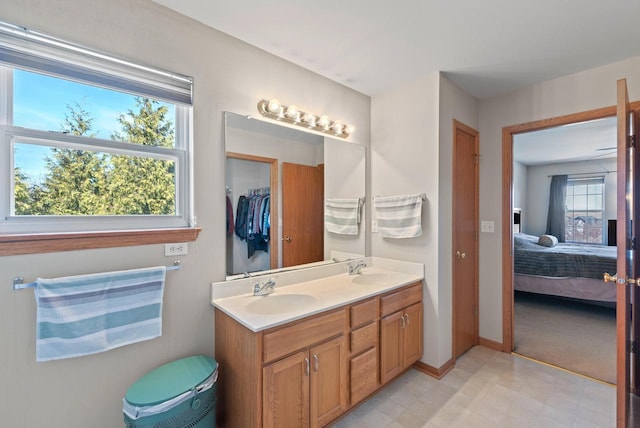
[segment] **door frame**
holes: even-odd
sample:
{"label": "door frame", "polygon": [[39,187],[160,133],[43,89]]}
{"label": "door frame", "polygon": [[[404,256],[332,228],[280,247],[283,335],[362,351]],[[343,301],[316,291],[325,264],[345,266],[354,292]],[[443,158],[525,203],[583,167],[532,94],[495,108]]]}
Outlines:
{"label": "door frame", "polygon": [[[457,143],[457,130],[460,130],[474,137],[474,151],[476,156],[474,176],[475,175],[474,201],[476,217],[474,218],[476,235],[474,242],[474,261],[476,266],[474,278],[474,304],[476,309],[476,313],[474,319],[474,343],[479,344],[479,159],[479,132],[459,121],[453,118],[452,127],[453,136],[452,143],[452,150],[455,154],[455,147]],[[457,314],[456,299],[457,287],[455,287],[457,279],[457,275],[453,259],[454,246],[457,232],[452,220],[452,318],[452,353],[454,360],[456,359],[457,339],[456,333],[457,323]],[[452,156],[452,190],[455,189],[458,178],[456,171],[458,164],[456,156]],[[452,191],[452,212],[455,213],[457,209],[456,204],[456,199]]]}
{"label": "door frame", "polygon": [[[264,163],[269,164],[270,170],[270,212],[271,218],[278,219],[278,188],[279,184],[278,173],[278,159],[259,156],[241,153],[231,152],[226,152],[225,162],[227,158]],[[278,221],[271,223],[270,228],[269,242],[272,247],[270,251],[270,268],[275,269],[279,267],[279,263],[278,256],[279,252],[277,247],[278,239]],[[276,248],[272,248],[274,243],[276,243]]]}
{"label": "door frame", "polygon": [[[502,271],[502,312],[503,327],[502,344],[502,351],[509,353],[513,352],[514,338],[514,320],[513,307],[514,303],[513,276],[513,241],[512,218],[513,196],[513,135],[579,122],[616,116],[616,105],[591,110],[505,127],[502,131]],[[640,101],[630,103],[630,110],[640,110]]]}

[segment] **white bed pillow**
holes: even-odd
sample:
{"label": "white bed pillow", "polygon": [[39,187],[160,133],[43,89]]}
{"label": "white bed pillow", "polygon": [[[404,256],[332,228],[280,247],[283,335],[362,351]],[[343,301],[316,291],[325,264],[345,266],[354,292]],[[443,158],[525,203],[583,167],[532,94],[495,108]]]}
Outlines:
{"label": "white bed pillow", "polygon": [[541,235],[538,240],[538,245],[544,246],[547,247],[553,247],[557,245],[558,241],[558,240],[555,236],[551,235]]}

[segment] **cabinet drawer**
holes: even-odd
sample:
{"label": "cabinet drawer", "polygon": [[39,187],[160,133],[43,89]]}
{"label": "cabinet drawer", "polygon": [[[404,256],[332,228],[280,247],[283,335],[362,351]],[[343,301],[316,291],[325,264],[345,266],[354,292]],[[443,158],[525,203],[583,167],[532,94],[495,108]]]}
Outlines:
{"label": "cabinet drawer", "polygon": [[350,376],[350,386],[351,406],[365,398],[376,390],[378,386],[378,357],[377,348],[374,348],[364,353],[351,359]]}
{"label": "cabinet drawer", "polygon": [[308,347],[326,339],[336,336],[345,332],[347,324],[346,309],[340,309],[340,310],[309,319],[305,319],[292,325],[273,332],[267,333],[263,336],[263,341],[264,363],[269,362],[300,349]]}
{"label": "cabinet drawer", "polygon": [[385,316],[422,300],[422,283],[416,283],[416,284],[397,292],[388,295],[381,298],[381,316]]}
{"label": "cabinet drawer", "polygon": [[374,298],[361,303],[355,304],[351,306],[350,311],[350,324],[352,328],[365,324],[378,318],[379,314],[379,298]]}
{"label": "cabinet drawer", "polygon": [[377,345],[378,331],[378,323],[376,321],[352,331],[350,338],[350,350],[352,354],[356,354],[364,350]]}

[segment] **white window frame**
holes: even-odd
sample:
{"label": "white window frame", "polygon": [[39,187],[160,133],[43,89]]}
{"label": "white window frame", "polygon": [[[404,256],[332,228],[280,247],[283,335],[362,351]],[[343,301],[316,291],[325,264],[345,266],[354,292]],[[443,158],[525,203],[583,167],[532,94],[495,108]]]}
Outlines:
{"label": "white window frame", "polygon": [[[22,234],[97,231],[119,231],[195,227],[193,195],[193,117],[191,105],[164,99],[175,106],[175,148],[169,148],[146,146],[91,137],[70,135],[59,132],[50,132],[13,126],[13,69],[21,67],[10,64],[2,64],[2,52],[0,52],[0,95],[0,118],[0,188],[0,234]],[[13,207],[14,161],[14,144],[16,140],[53,147],[71,148],[175,161],[175,215],[53,216],[15,216]],[[160,92],[181,100],[191,99],[190,78],[125,61],[37,33],[32,33],[37,35],[38,44],[46,44],[46,61],[68,61],[73,68],[77,64],[88,69],[99,69],[101,60],[118,72],[117,78],[127,84],[128,71],[136,87],[150,88],[152,92],[156,86]],[[5,37],[14,37],[10,32],[14,26],[0,22],[0,41]],[[58,45],[71,50],[72,55],[61,49],[59,58],[52,57],[51,52],[56,52]],[[179,83],[177,91],[167,82],[176,79]],[[40,52],[39,45],[27,54],[37,56]],[[135,96],[149,97],[148,93],[130,92]],[[62,75],[51,74],[56,79]],[[113,90],[110,86],[98,85]]]}
{"label": "white window frame", "polygon": [[[606,236],[605,235],[604,229],[606,221],[605,220],[606,209],[605,202],[606,202],[605,195],[605,176],[588,176],[590,177],[573,178],[569,177],[567,184],[567,188],[585,184],[584,181],[593,181],[597,180],[602,187],[602,191],[601,195],[602,199],[600,210],[593,209],[581,210],[572,209],[572,210],[567,209],[567,213],[571,212],[572,213],[586,211],[588,216],[588,212],[600,212],[602,219],[601,233],[602,237],[602,241],[597,243],[595,242],[590,242],[571,240],[567,240],[566,242],[583,244],[600,245],[604,245]],[[573,237],[575,238],[575,229]],[[589,195],[587,192],[587,199]],[[583,183],[579,182],[583,181]]]}

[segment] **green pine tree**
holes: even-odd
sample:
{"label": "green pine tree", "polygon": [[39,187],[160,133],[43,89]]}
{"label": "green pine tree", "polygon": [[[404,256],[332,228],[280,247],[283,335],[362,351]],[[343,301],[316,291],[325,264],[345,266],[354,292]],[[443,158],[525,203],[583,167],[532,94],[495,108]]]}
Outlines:
{"label": "green pine tree", "polygon": [[[109,214],[108,198],[106,197],[107,183],[107,165],[108,159],[106,154],[83,150],[60,148],[51,148],[51,154],[46,161],[47,172],[41,188],[42,194],[35,205],[35,213],[50,215],[104,215]],[[94,119],[79,103],[74,106],[67,105],[68,111],[61,127],[63,133],[81,136],[93,137],[91,130]]]}
{"label": "green pine tree", "polygon": [[29,187],[28,178],[26,174],[22,172],[20,168],[16,167],[14,171],[14,189],[15,211],[15,215],[29,215],[33,214],[32,205],[33,207],[33,201],[32,194]]}
{"label": "green pine tree", "polygon": [[[154,214],[152,215],[175,214],[175,167],[174,162],[133,156],[118,155],[112,157],[112,169],[109,184],[109,193],[111,197],[111,206],[115,214],[143,215]],[[115,132],[111,139],[136,144],[170,148],[174,147],[174,130],[172,121],[167,117],[168,108],[153,100],[147,98],[137,97],[136,102],[136,111],[130,110],[125,114],[120,115],[118,120],[122,128],[122,132]]]}

